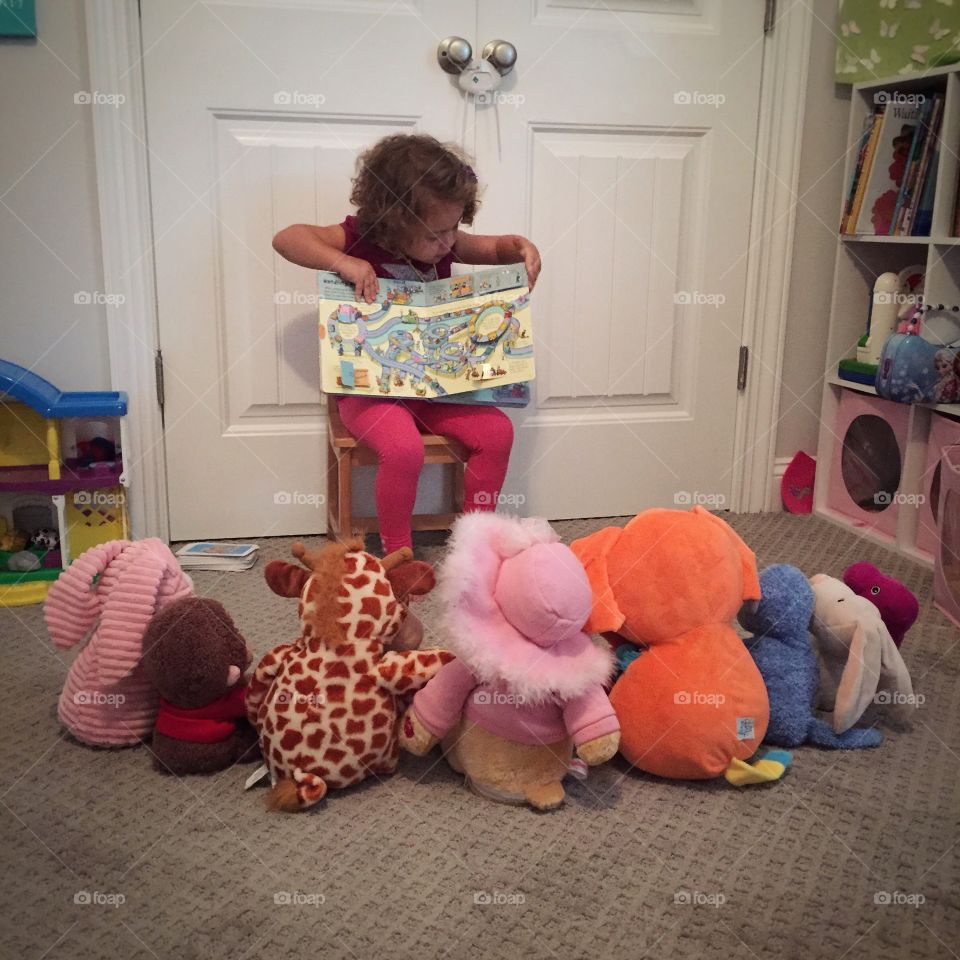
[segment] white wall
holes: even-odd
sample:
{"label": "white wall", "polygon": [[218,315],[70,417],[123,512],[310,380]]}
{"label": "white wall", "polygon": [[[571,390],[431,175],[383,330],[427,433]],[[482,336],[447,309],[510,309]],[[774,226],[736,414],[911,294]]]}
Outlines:
{"label": "white wall", "polygon": [[75,294],[103,292],[91,110],[113,108],[74,104],[75,93],[90,90],[82,0],[37,0],[38,39],[0,39],[0,115],[3,119],[3,147],[0,151],[0,231],[3,253],[0,257],[0,357],[31,368],[64,389],[104,389],[110,387],[105,305],[75,305]]}
{"label": "white wall", "polygon": [[798,191],[794,257],[792,267],[782,380],[780,416],[776,448],[778,457],[790,457],[800,449],[815,456],[828,325],[844,163],[844,151],[850,102],[850,87],[833,83],[834,30],[838,0],[813,0],[814,19]]}

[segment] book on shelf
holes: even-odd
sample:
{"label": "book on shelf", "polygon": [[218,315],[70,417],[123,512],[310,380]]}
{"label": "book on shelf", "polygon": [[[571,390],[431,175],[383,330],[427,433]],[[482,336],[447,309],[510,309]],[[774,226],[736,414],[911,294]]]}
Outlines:
{"label": "book on shelf", "polygon": [[944,95],[939,91],[931,96],[895,96],[880,104],[866,116],[854,149],[856,157],[845,200],[840,232],[847,235],[922,236],[930,233],[934,191],[939,155],[939,136],[943,117]]}

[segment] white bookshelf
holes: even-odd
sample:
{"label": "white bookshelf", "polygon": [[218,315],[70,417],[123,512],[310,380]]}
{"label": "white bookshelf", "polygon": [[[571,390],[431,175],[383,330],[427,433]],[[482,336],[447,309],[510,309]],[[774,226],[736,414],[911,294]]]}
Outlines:
{"label": "white bookshelf", "polygon": [[[843,380],[836,375],[839,360],[855,356],[858,339],[866,332],[868,310],[875,277],[886,271],[898,271],[915,264],[925,264],[925,302],[931,304],[960,305],[960,237],[952,236],[954,205],[956,201],[960,144],[960,63],[918,74],[862,83],[853,87],[847,137],[847,157],[843,181],[844,191],[837,214],[838,221],[856,159],[856,145],[865,117],[874,110],[876,94],[882,91],[930,95],[941,91],[945,96],[931,235],[902,237],[855,235],[838,235],[829,325],[818,445],[814,513],[869,539],[881,542],[930,566],[933,558],[915,546],[920,508],[914,504],[899,503],[895,537],[876,531],[831,508],[828,498],[835,445],[834,425],[841,398],[846,390],[876,396],[875,388]],[[906,446],[902,458],[899,494],[921,494],[925,485],[923,476],[928,437],[933,416],[960,420],[960,404],[910,406]]]}

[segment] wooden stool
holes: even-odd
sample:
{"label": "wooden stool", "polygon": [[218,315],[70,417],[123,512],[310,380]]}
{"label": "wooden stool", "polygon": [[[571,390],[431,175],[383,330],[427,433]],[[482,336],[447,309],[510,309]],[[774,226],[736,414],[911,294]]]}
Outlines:
{"label": "wooden stool", "polygon": [[[340,418],[335,399],[330,397],[327,404],[328,461],[327,466],[327,536],[339,540],[347,539],[354,533],[376,532],[380,529],[377,517],[354,517],[352,511],[352,471],[354,466],[378,465],[377,454],[350,434]],[[460,442],[439,435],[421,434],[424,445],[426,464],[453,464],[453,513],[414,514],[411,525],[413,530],[449,530],[463,509],[464,493],[464,476],[467,451]]]}

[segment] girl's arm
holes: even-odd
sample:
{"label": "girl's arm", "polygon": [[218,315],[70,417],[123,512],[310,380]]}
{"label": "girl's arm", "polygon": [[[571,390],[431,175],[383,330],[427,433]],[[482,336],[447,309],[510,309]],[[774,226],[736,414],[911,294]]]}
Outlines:
{"label": "girl's arm", "polygon": [[371,302],[378,294],[378,283],[373,267],[366,261],[344,253],[345,234],[342,226],[338,224],[326,226],[303,224],[294,224],[278,232],[273,239],[273,246],[276,252],[291,262],[311,269],[335,271],[346,281],[355,285],[356,298]]}
{"label": "girl's arm", "polygon": [[453,253],[460,262],[471,264],[506,264],[524,262],[527,271],[530,290],[534,287],[541,268],[541,261],[539,252],[534,244],[524,237],[517,235],[475,235],[459,230]]}

